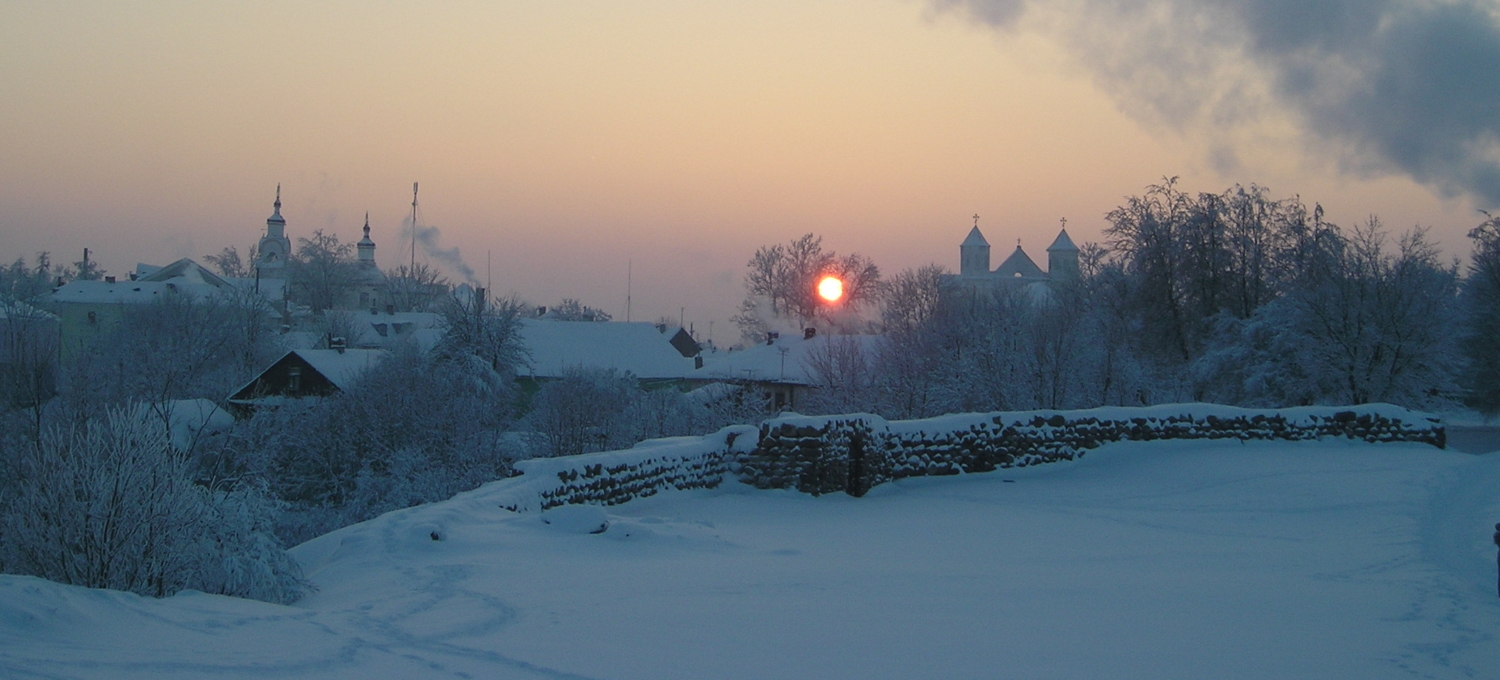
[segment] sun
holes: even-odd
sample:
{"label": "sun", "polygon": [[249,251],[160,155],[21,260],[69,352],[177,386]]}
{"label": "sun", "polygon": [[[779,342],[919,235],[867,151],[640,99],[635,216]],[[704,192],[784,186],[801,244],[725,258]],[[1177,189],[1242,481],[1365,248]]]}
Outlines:
{"label": "sun", "polygon": [[827,302],[836,302],[844,296],[843,284],[841,280],[832,276],[826,276],[818,283],[817,290],[819,295]]}

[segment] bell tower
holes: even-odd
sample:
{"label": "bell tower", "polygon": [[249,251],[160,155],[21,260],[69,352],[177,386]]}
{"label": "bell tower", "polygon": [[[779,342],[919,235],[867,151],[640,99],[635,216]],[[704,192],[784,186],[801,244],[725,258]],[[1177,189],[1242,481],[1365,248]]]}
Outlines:
{"label": "bell tower", "polygon": [[286,223],[281,214],[280,185],[278,184],[276,192],[276,199],[273,205],[273,214],[266,220],[266,234],[259,242],[257,247],[258,253],[255,265],[258,277],[287,279],[287,261],[291,253],[291,242],[285,233]]}
{"label": "bell tower", "polygon": [[960,245],[960,276],[990,276],[990,246],[978,228],[978,217],[977,213],[974,217],[974,225],[967,237]]}

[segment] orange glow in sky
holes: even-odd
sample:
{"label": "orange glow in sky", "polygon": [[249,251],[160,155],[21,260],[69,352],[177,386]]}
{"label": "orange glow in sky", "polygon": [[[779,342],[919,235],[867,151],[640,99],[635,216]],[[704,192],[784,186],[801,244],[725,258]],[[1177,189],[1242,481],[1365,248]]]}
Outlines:
{"label": "orange glow in sky", "polygon": [[570,297],[636,322],[678,316],[724,345],[739,338],[730,318],[745,296],[746,263],[758,248],[816,232],[830,251],[868,256],[887,276],[934,262],[953,271],[974,213],[991,244],[1019,242],[1042,262],[1063,217],[1077,244],[1103,240],[1107,213],[1165,176],[1181,176],[1184,190],[1219,192],[1237,182],[1323,204],[1329,220],[1349,227],[1375,213],[1394,230],[1430,224],[1446,256],[1467,256],[1466,232],[1482,219],[1468,199],[1442,195],[1391,173],[1344,174],[1330,155],[1308,156],[1287,119],[1268,117],[1253,139],[1210,136],[1132,117],[1102,81],[1089,77],[1060,40],[1038,28],[994,31],[928,0],[794,0],[369,3],[342,0],[314,3],[53,2],[14,0],[0,28],[0,263],[50,250],[54,263],[77,262],[85,249],[111,276],[235,246],[242,257],[264,232],[278,183],[292,245],[321,231],[355,243],[368,211],[378,266],[389,270],[410,257],[411,183],[421,182],[421,225],[441,230],[431,250],[415,254],[451,278],[548,305]]}
{"label": "orange glow in sky", "polygon": [[836,277],[830,276],[826,276],[818,283],[818,293],[825,301],[832,302],[838,302],[844,294],[842,281]]}

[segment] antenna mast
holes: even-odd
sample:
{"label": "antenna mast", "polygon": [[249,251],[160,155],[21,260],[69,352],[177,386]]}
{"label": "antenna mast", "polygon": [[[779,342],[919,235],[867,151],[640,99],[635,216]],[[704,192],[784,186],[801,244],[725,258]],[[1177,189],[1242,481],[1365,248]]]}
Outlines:
{"label": "antenna mast", "polygon": [[627,300],[626,321],[631,322],[631,313],[633,273],[633,260],[628,259],[627,264]]}
{"label": "antenna mast", "polygon": [[412,217],[412,230],[411,259],[408,272],[409,277],[415,277],[415,252],[417,236],[417,212],[418,204],[417,199],[418,187],[418,183],[414,181],[413,186]]}

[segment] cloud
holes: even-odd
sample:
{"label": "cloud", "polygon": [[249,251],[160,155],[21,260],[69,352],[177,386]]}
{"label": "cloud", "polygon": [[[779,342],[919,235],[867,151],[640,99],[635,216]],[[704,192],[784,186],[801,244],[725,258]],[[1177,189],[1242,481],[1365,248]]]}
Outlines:
{"label": "cloud", "polygon": [[1448,195],[1468,195],[1487,208],[1500,205],[1500,6],[1490,0],[1002,0],[928,0],[937,12],[961,12],[978,23],[1006,30],[1041,29],[1056,37],[1128,114],[1146,123],[1185,132],[1205,132],[1217,140],[1211,161],[1221,166],[1234,150],[1222,145],[1239,131],[1275,115],[1289,116],[1313,154],[1331,153],[1346,171],[1364,174],[1400,173]]}

